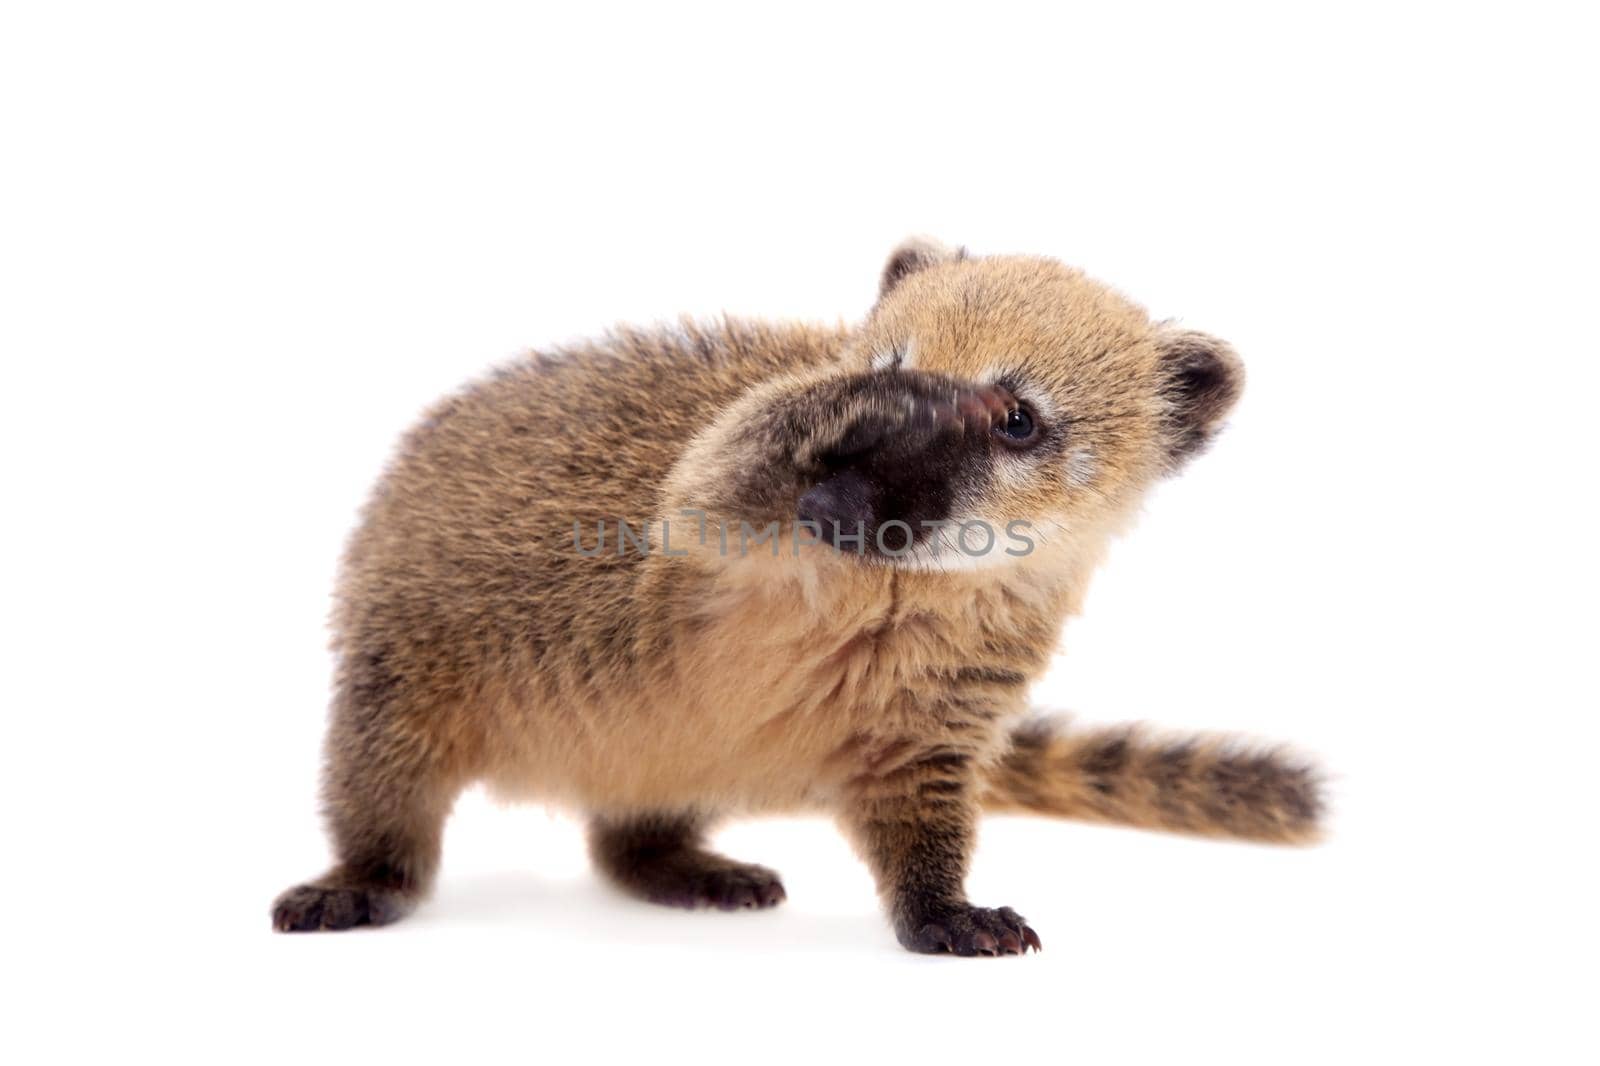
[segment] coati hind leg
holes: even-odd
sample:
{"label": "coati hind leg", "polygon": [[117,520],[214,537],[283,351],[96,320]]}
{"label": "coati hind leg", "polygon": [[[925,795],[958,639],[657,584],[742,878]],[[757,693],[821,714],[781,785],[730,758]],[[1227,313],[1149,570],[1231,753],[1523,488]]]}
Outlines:
{"label": "coati hind leg", "polygon": [[727,910],[772,907],[787,897],[780,879],[774,871],[758,865],[737,862],[704,847],[705,822],[699,817],[686,815],[643,815],[623,818],[596,818],[589,826],[590,851],[597,865],[611,881],[630,894],[654,903],[687,908],[706,906]]}
{"label": "coati hind leg", "polygon": [[330,724],[324,781],[324,810],[337,864],[319,878],[286,890],[272,906],[273,928],[285,932],[341,930],[363,925],[385,925],[406,916],[430,888],[438,866],[444,824],[459,787],[445,753],[427,739],[433,730],[417,728],[418,715],[393,679],[367,685],[362,670],[382,670],[381,660],[368,659],[342,687]]}

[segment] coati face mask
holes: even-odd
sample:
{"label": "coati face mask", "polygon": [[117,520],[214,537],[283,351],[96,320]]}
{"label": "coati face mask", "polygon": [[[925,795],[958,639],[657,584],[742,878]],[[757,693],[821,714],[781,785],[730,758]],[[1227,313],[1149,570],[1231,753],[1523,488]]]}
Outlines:
{"label": "coati face mask", "polygon": [[1230,347],[1214,337],[1151,321],[1143,310],[1110,289],[1053,260],[1034,257],[972,257],[929,241],[913,239],[893,252],[883,272],[878,302],[863,326],[849,362],[854,387],[872,401],[835,446],[819,456],[820,474],[800,498],[796,517],[829,543],[869,560],[919,568],[956,569],[1012,563],[1051,539],[1122,522],[1154,480],[1177,469],[1206,446],[1241,393],[1244,369]]}

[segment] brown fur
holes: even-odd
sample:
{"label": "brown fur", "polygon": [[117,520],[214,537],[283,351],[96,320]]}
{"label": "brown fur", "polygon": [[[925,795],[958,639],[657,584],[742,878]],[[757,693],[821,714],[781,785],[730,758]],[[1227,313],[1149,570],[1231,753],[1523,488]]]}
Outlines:
{"label": "brown fur", "polygon": [[[1039,939],[1013,911],[970,906],[961,886],[981,804],[1258,838],[1302,839],[1316,819],[1314,782],[1270,757],[1221,758],[1200,747],[1180,761],[1127,744],[1115,761],[1110,745],[1011,733],[1110,536],[1125,525],[1147,486],[1203,447],[1237,396],[1243,370],[1224,343],[1157,324],[1120,296],[1050,259],[964,256],[923,240],[895,252],[871,316],[856,330],[729,321],[649,331],[621,330],[599,342],[520,361],[437,406],[407,437],[368,506],[345,559],[334,622],[339,668],[326,754],[325,805],[339,864],[321,879],[285,892],[273,909],[278,929],[337,928],[396,919],[427,890],[437,866],[441,826],[457,791],[478,780],[502,795],[561,803],[588,813],[596,862],[624,889],[665,903],[761,906],[783,898],[775,874],[706,852],[702,828],[720,814],[811,809],[835,813],[872,868],[903,943],[917,950],[1020,953]],[[1032,553],[953,570],[924,542],[905,560],[789,548],[802,498],[876,525],[892,517],[1027,518],[1039,532]],[[710,529],[778,523],[783,548],[720,553],[715,532],[701,544],[685,508],[703,512]],[[590,553],[599,522],[615,537],[618,519],[650,529],[658,550]],[[996,435],[1014,408],[1028,406],[1043,427],[1026,449]],[[659,549],[663,519],[671,523],[670,554]]]}
{"label": "brown fur", "polygon": [[1067,733],[1059,723],[1045,718],[1014,730],[1011,748],[985,782],[985,809],[1036,813],[1154,829],[1282,843],[1310,843],[1318,839],[1321,808],[1319,776],[1313,767],[1271,750],[1255,750],[1223,737],[1186,737],[1163,742],[1126,726]]}

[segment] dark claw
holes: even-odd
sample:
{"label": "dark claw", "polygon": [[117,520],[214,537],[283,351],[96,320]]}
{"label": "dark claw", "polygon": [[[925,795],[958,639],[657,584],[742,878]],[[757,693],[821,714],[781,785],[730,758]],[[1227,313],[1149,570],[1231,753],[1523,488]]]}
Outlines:
{"label": "dark claw", "polygon": [[901,925],[901,942],[913,951],[932,952],[948,951],[959,956],[1022,956],[1030,948],[1038,952],[1038,934],[1011,908],[994,909],[945,904],[925,913],[919,925],[913,918],[909,925]]}
{"label": "dark claw", "polygon": [[1001,907],[997,913],[1010,929],[1020,935],[1024,949],[1030,947],[1037,952],[1043,949],[1036,931],[1027,925],[1026,920],[1009,907]]}
{"label": "dark claw", "polygon": [[754,907],[756,903],[755,891],[749,885],[736,885],[712,896],[712,900],[719,909],[726,910],[749,909]]}
{"label": "dark claw", "polygon": [[[945,904],[923,915],[924,921],[911,927],[917,929],[914,935],[901,934],[902,943],[912,950],[922,952],[948,951],[961,956],[986,955],[1023,955],[1030,948],[1040,950],[1040,938],[1019,914],[1009,908],[995,909]],[[926,921],[929,916],[937,920]]]}

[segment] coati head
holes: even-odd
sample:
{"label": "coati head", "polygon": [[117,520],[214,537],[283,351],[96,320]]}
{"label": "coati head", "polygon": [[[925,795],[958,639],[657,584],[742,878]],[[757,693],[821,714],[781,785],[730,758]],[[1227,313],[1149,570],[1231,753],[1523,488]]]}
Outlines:
{"label": "coati head", "polygon": [[922,238],[896,248],[883,271],[878,302],[857,334],[846,359],[861,388],[878,392],[881,416],[856,423],[820,460],[825,472],[801,497],[797,518],[817,523],[828,541],[836,528],[866,530],[851,546],[872,557],[940,569],[992,564],[1028,553],[1019,547],[1062,531],[1103,529],[1122,520],[1153,480],[1178,468],[1207,444],[1240,394],[1244,370],[1230,346],[1210,336],[1151,321],[1142,309],[1084,274],[1051,259],[1020,256],[973,257]]}

